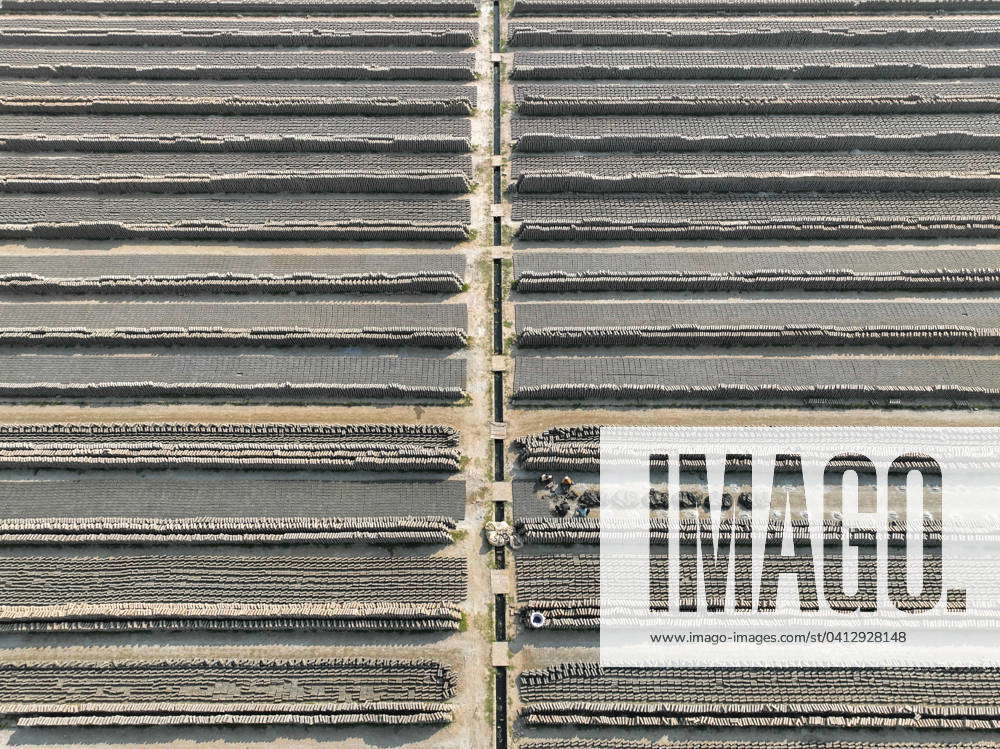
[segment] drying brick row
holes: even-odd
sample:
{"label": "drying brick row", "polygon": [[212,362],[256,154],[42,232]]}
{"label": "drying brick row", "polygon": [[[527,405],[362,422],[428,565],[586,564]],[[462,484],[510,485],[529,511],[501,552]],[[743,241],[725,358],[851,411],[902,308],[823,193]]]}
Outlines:
{"label": "drying brick row", "polygon": [[107,13],[192,14],[196,13],[217,14],[251,14],[256,13],[278,16],[301,14],[344,15],[474,15],[479,7],[471,0],[6,0],[5,10],[22,13]]}
{"label": "drying brick row", "polygon": [[[554,427],[539,433],[522,436],[513,441],[512,447],[518,452],[517,462],[527,470],[547,472],[552,471],[580,471],[598,473],[600,465],[600,437],[601,425],[581,425],[566,427]],[[801,473],[801,459],[795,455],[776,455],[774,465],[774,471]],[[727,455],[726,471],[749,474],[753,465],[750,456]],[[844,456],[830,460],[831,466],[840,470],[848,469],[866,473],[868,468],[868,462]],[[680,455],[679,460],[680,470],[705,473],[705,457],[698,455]],[[903,472],[915,469],[925,472],[939,472],[926,462],[913,457],[902,463],[900,467]],[[668,466],[667,458],[657,455],[650,455],[650,464],[654,469],[665,470]],[[599,500],[599,488],[593,488],[591,496]],[[523,482],[515,482],[515,489],[523,489]],[[528,513],[518,511],[519,516]]]}
{"label": "drying brick row", "polygon": [[[711,117],[682,116],[668,117],[515,117],[511,124],[517,151],[527,152],[584,151],[642,152],[657,151],[840,151],[856,149],[889,151],[902,150],[994,150],[1000,147],[1000,116],[993,114],[938,114],[848,116],[842,115],[723,116]],[[4,122],[0,118],[0,135]]]}
{"label": "drying brick row", "polygon": [[201,469],[362,471],[389,473],[406,472],[456,472],[459,467],[458,434],[449,427],[426,425],[365,424],[339,425],[261,423],[255,424],[125,423],[99,424],[85,423],[77,424],[0,424],[0,466],[7,468],[59,468],[72,470],[197,468]]}
{"label": "drying brick row", "polygon": [[[623,560],[621,570],[615,560],[601,562],[600,555],[568,556],[518,556],[517,561],[517,593],[519,610],[524,620],[537,611],[545,616],[544,628],[557,629],[591,630],[600,628],[600,583],[602,574],[624,575],[630,567]],[[734,605],[745,611],[773,611],[778,599],[777,586],[768,590],[763,583],[755,605],[750,582],[753,578],[754,559],[749,553],[727,556],[729,549],[720,547],[716,567],[707,561],[702,569],[691,548],[681,556],[677,593],[680,611],[697,611],[700,581],[705,601],[712,606],[725,606],[727,590],[732,590]],[[823,601],[834,611],[876,611],[879,599],[876,590],[861,583],[856,595],[837,593],[843,583],[844,560],[838,555],[826,555],[825,560]],[[802,611],[819,611],[820,598],[811,556],[782,556],[774,554],[764,556],[763,564],[775,574],[796,575],[799,583],[796,601]],[[908,599],[905,556],[888,558],[886,591],[900,609],[916,614],[939,603],[933,595],[926,600]],[[654,556],[649,559],[650,571],[649,597],[652,611],[663,611],[669,607],[670,590],[669,557]],[[943,584],[941,558],[928,556],[923,561],[924,590],[940,589]],[[983,563],[970,561],[959,565],[964,580],[990,585],[989,579],[975,573]],[[711,555],[713,539],[710,533],[702,545],[702,553]],[[731,569],[734,582],[726,587]]]}
{"label": "drying brick row", "polygon": [[702,153],[678,152],[653,155],[618,154],[613,157],[599,157],[589,154],[531,155],[517,153],[510,167],[519,192],[524,194],[565,192],[592,193],[747,192],[842,192],[959,191],[995,191],[1000,188],[1000,172],[990,152],[856,152],[800,153],[778,152],[756,153]]}
{"label": "drying brick row", "polygon": [[31,355],[0,355],[0,396],[8,398],[110,398],[143,399],[207,397],[288,399],[297,402],[347,402],[395,399],[455,402],[464,395],[466,384],[465,361],[460,359],[430,359],[407,357],[224,355],[163,354],[154,356],[128,355]]}
{"label": "drying brick row", "polygon": [[416,79],[470,81],[474,79],[474,55],[470,53],[440,52],[433,54],[418,52],[357,52],[238,50],[146,50],[80,48],[76,49],[0,49],[0,77],[61,79],[74,78],[142,80],[253,79],[397,80]]}
{"label": "drying brick row", "polygon": [[969,709],[999,707],[997,689],[1000,684],[1000,669],[986,668],[696,668],[670,667],[636,668],[623,667],[603,669],[595,663],[566,663],[550,667],[525,671],[519,679],[519,692],[522,699],[532,702],[555,698],[572,700],[597,696],[631,702],[667,701],[683,695],[685,702],[710,704],[716,702],[728,705],[748,697],[756,701],[819,703],[831,698],[852,705],[860,699],[886,705],[919,704],[930,709],[956,707],[955,699],[962,699]]}
{"label": "drying brick row", "polygon": [[344,659],[167,659],[147,660],[111,659],[83,661],[18,659],[0,663],[0,687],[16,699],[0,704],[1,713],[17,718],[19,725],[66,725],[247,724],[289,723],[312,724],[439,724],[451,721],[451,707],[445,703],[455,695],[457,681],[450,667],[432,660]]}
{"label": "drying brick row", "polygon": [[145,343],[179,342],[238,345],[319,345],[426,346],[436,348],[462,347],[466,343],[467,315],[464,304],[407,304],[263,302],[179,302],[157,303],[106,302],[63,302],[59,303],[0,304],[0,342],[13,345],[93,343],[130,346]]}
{"label": "drying brick row", "polygon": [[446,517],[403,517],[373,518],[285,519],[237,518],[208,519],[148,520],[128,518],[73,519],[57,518],[7,522],[0,525],[0,546],[18,547],[33,546],[102,546],[157,547],[241,545],[272,546],[366,544],[374,546],[405,546],[450,544],[457,524]]}
{"label": "drying brick row", "polygon": [[545,739],[524,741],[519,744],[521,749],[1000,749],[1000,743],[992,741],[975,741],[955,743],[942,743],[932,740],[916,739],[903,743],[878,740],[844,741],[811,740],[729,741],[725,740],[683,741],[657,745],[644,740],[635,740],[615,738],[589,739],[570,738],[566,739]]}
{"label": "drying brick row", "polygon": [[884,12],[895,13],[916,13],[988,11],[1000,9],[1000,4],[994,0],[582,0],[516,0],[512,13],[515,16],[597,16],[632,15],[745,14],[749,15],[765,13],[786,14],[800,13],[814,15],[870,13]]}
{"label": "drying brick row", "polygon": [[[676,83],[635,85],[521,84],[515,86],[515,97],[519,114],[528,116],[579,115],[700,115],[779,114],[845,114],[968,113],[1000,111],[1000,82],[991,80],[966,81],[861,81],[725,82]],[[6,106],[0,98],[0,108]]]}
{"label": "drying brick row", "polygon": [[263,114],[332,115],[469,115],[476,106],[476,88],[462,84],[384,85],[321,84],[258,82],[249,83],[167,82],[116,83],[8,81],[0,80],[0,113],[30,114],[188,114],[243,115]]}
{"label": "drying brick row", "polygon": [[333,254],[299,255],[283,252],[276,255],[130,254],[14,255],[0,256],[0,292],[44,294],[57,293],[116,295],[153,294],[181,294],[310,293],[451,293],[461,291],[465,274],[464,256],[451,253],[445,254],[347,255]]}
{"label": "drying brick row", "polygon": [[1000,377],[1000,362],[988,359],[889,357],[841,359],[836,358],[718,357],[713,359],[634,357],[521,357],[516,360],[514,395],[518,401],[697,403],[710,402],[763,404],[775,401],[853,403],[878,403],[882,405],[905,405],[973,400],[995,402],[1000,396],[1000,388],[994,387]]}
{"label": "drying brick row", "polygon": [[270,152],[415,152],[468,153],[471,149],[470,121],[464,118],[421,118],[299,117],[277,118],[266,117],[132,116],[64,116],[0,115],[0,149],[8,151],[77,151],[122,153],[143,152],[253,153]]}
{"label": "drying brick row", "polygon": [[700,239],[815,239],[1000,237],[1000,198],[982,193],[829,194],[817,196],[801,194],[732,194],[643,196],[630,198],[583,196],[539,195],[515,199],[512,211],[513,221],[521,223],[515,236],[528,241],[567,240],[631,240],[652,241]]}
{"label": "drying brick row", "polygon": [[1000,708],[996,696],[996,683],[1000,678],[996,669],[942,669],[920,668],[869,669],[767,669],[601,668],[595,664],[571,663],[521,673],[518,692],[526,704],[520,715],[527,725],[665,726],[796,727],[828,725],[853,728],[928,727],[995,730],[1000,723]]}
{"label": "drying brick row", "polygon": [[7,509],[5,521],[0,522],[0,546],[68,544],[191,545],[246,543],[279,545],[367,543],[381,545],[450,543],[458,520],[464,517],[465,485],[462,481],[370,482],[316,480],[212,479],[153,479],[122,475],[113,479],[0,481],[0,494]]}
{"label": "drying brick row", "polygon": [[254,48],[267,47],[313,48],[400,47],[412,48],[445,47],[467,48],[477,44],[479,29],[478,21],[405,20],[377,21],[352,21],[283,18],[254,20],[237,18],[197,19],[178,17],[151,17],[82,19],[69,16],[17,16],[0,14],[0,38],[5,46],[81,46],[244,47]]}
{"label": "drying brick row", "polygon": [[0,456],[10,447],[10,440],[29,443],[70,442],[82,444],[110,439],[144,448],[155,442],[156,449],[169,452],[174,446],[207,443],[220,450],[257,445],[269,450],[277,445],[345,446],[368,442],[397,446],[458,447],[459,435],[453,428],[439,425],[363,424],[338,425],[334,424],[260,423],[199,423],[151,422],[147,423],[106,423],[0,424]]}
{"label": "drying brick row", "polygon": [[94,192],[115,194],[130,193],[301,193],[324,192],[357,193],[467,193],[471,186],[471,159],[463,155],[403,154],[312,154],[280,153],[255,155],[249,165],[246,157],[227,154],[203,154],[185,163],[175,155],[152,154],[34,153],[9,153],[0,162],[0,191],[20,193]]}
{"label": "drying brick row", "polygon": [[[568,252],[550,253],[518,253],[514,259],[515,287],[521,293],[587,291],[640,291],[663,290],[756,291],[794,289],[856,291],[869,290],[926,290],[1000,289],[1000,250],[888,250],[873,252],[843,247],[828,251],[717,252],[591,253]],[[759,156],[766,165],[767,154]]]}
{"label": "drying brick row", "polygon": [[508,25],[508,45],[519,48],[586,47],[653,47],[657,48],[726,47],[832,47],[900,45],[915,46],[951,46],[986,47],[1000,42],[1000,16],[856,16],[845,18],[800,20],[779,16],[763,17],[747,20],[722,17],[674,20],[629,19],[625,20],[518,21]]}
{"label": "drying brick row", "polygon": [[[1000,49],[911,48],[849,49],[679,50],[668,53],[628,51],[520,52],[514,54],[510,77],[515,80],[604,79],[719,79],[723,80],[746,79],[867,79],[871,82],[894,78],[907,79],[996,77],[1000,72]],[[0,65],[5,56],[0,53]]]}
{"label": "drying brick row", "polygon": [[357,705],[337,703],[319,705],[314,712],[239,712],[243,710],[259,710],[256,705],[246,706],[241,704],[227,705],[225,713],[139,714],[103,714],[35,715],[17,718],[15,726],[25,728],[92,728],[96,727],[131,728],[206,726],[216,728],[275,726],[313,727],[322,726],[414,726],[442,725],[452,722],[453,716],[451,707],[419,702],[393,703],[376,702]]}
{"label": "drying brick row", "polygon": [[894,302],[823,302],[742,302],[534,303],[520,303],[515,306],[516,332],[521,347],[641,346],[717,344],[727,346],[873,344],[891,345],[900,344],[943,345],[1000,343],[1000,305],[987,302],[963,303],[944,301]]}
{"label": "drying brick row", "polygon": [[[650,528],[649,539],[651,545],[668,546],[673,538],[677,538],[680,544],[692,546],[699,540],[705,545],[717,541],[726,546],[731,542],[740,547],[751,547],[756,536],[750,523],[723,518],[715,536],[711,524],[682,518],[676,531],[672,531],[668,520],[652,516],[649,522]],[[601,543],[601,526],[599,518],[587,517],[520,517],[514,525],[525,542],[540,544],[586,544],[597,545]],[[942,539],[942,524],[938,521],[922,521],[921,529],[915,531],[898,521],[890,521],[887,535],[887,547],[904,548],[915,533],[920,534],[925,548],[940,547]],[[786,533],[784,520],[770,522],[766,534],[766,544],[778,547],[787,536],[797,546],[807,547],[812,543],[808,521],[796,518],[790,521],[792,532]],[[842,548],[845,529],[841,521],[825,520],[820,531],[824,546]],[[851,529],[851,542],[853,546],[875,547],[877,540],[874,532],[864,533]],[[996,534],[975,533],[976,529],[969,529],[980,539],[995,542]]]}
{"label": "drying brick row", "polygon": [[113,630],[118,631],[198,629],[292,629],[421,631],[458,628],[461,614],[456,604],[466,597],[467,574],[464,558],[389,557],[293,557],[281,555],[197,556],[171,554],[140,556],[0,557],[5,601],[0,608],[0,632]]}
{"label": "drying brick row", "polygon": [[65,602],[104,604],[266,604],[376,603],[381,602],[430,604],[444,602],[458,602],[465,598],[467,581],[466,560],[456,557],[389,556],[373,557],[345,556],[287,556],[283,554],[201,555],[167,553],[136,556],[0,556],[0,567],[3,571],[4,605],[22,607],[55,607]]}
{"label": "drying brick row", "polygon": [[4,198],[4,210],[0,225],[0,238],[121,239],[313,240],[317,239],[394,240],[465,240],[469,237],[470,207],[468,200],[424,200],[330,199],[323,197],[173,195],[166,197],[138,197],[51,195],[12,195]]}
{"label": "drying brick row", "polygon": [[192,479],[170,478],[155,479],[123,474],[109,480],[89,476],[83,480],[0,480],[0,496],[6,508],[6,518],[0,522],[0,546],[113,544],[146,545],[268,544],[273,545],[369,543],[375,545],[422,544],[447,544],[464,515],[465,487],[464,481],[389,481],[376,482],[234,478]]}

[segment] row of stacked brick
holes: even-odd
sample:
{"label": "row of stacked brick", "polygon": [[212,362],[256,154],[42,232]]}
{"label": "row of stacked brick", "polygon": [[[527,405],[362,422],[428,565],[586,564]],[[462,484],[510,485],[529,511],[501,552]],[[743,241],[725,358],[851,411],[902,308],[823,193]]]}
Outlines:
{"label": "row of stacked brick", "polygon": [[466,560],[454,557],[283,556],[267,551],[228,555],[190,555],[167,551],[138,556],[89,556],[82,552],[71,556],[27,556],[11,554],[0,557],[0,566],[5,572],[5,605],[0,608],[0,631],[11,632],[190,630],[290,630],[413,631],[457,630],[461,619],[460,603],[466,598]]}
{"label": "row of stacked brick", "polygon": [[461,241],[466,238],[470,209],[467,201],[424,199],[382,199],[275,196],[251,196],[173,195],[156,197],[69,195],[16,195],[5,195],[6,210],[0,224],[0,237],[13,238],[106,240],[110,239],[195,240],[404,240],[408,239]]}
{"label": "row of stacked brick", "polygon": [[[866,116],[820,115],[737,115],[707,118],[689,115],[614,117],[515,117],[510,124],[516,144],[516,155],[552,152],[588,151],[597,153],[680,152],[843,152],[844,164],[868,156],[850,151],[996,151],[1000,117],[992,112],[962,115],[929,113]],[[923,153],[915,154],[918,170]],[[630,106],[639,107],[648,106],[641,100]]]}
{"label": "row of stacked brick", "polygon": [[573,738],[569,739],[552,739],[530,740],[519,743],[522,749],[950,749],[995,749],[1000,745],[992,741],[976,741],[952,743],[943,743],[932,740],[916,740],[903,743],[892,741],[885,742],[878,740],[848,741],[800,740],[748,741],[712,740],[680,741],[665,743],[652,743],[646,740],[614,738],[592,739]]}
{"label": "row of stacked brick", "polygon": [[47,13],[150,13],[154,14],[227,13],[279,15],[283,14],[312,13],[329,15],[473,15],[479,7],[469,0],[155,0],[151,3],[140,0],[11,0],[7,4],[8,9],[19,12]]}
{"label": "row of stacked brick", "polygon": [[[187,546],[251,544],[263,546],[317,544],[394,546],[398,545],[449,544],[465,512],[465,481],[444,479],[400,480],[394,478],[373,481],[335,480],[321,475],[310,479],[281,479],[230,475],[206,479],[93,474],[81,479],[0,480],[0,492],[7,516],[0,524],[0,546],[18,546],[58,544],[64,546],[104,545]],[[332,460],[316,460],[315,471],[320,465],[336,471]],[[387,466],[369,466],[367,470],[393,471]],[[270,476],[282,465],[277,459]],[[256,471],[267,467],[255,464]]]}
{"label": "row of stacked brick", "polygon": [[0,366],[5,371],[0,380],[0,396],[11,401],[41,397],[75,401],[97,399],[125,402],[194,400],[206,403],[231,398],[239,402],[285,402],[336,403],[374,402],[459,404],[467,389],[464,360],[387,356],[362,357],[313,355],[200,354],[116,355],[104,354],[28,354],[0,355]]}
{"label": "row of stacked brick", "polygon": [[902,191],[930,187],[944,191],[990,191],[1000,186],[992,155],[985,152],[866,153],[848,159],[836,154],[823,152],[703,153],[677,152],[669,154],[627,154],[604,158],[579,154],[519,155],[511,162],[518,192],[524,194],[569,192],[586,193],[656,193],[690,191],[766,191],[809,192],[834,186],[846,189],[881,191]]}
{"label": "row of stacked brick", "polygon": [[[642,196],[616,196],[596,199],[571,195],[533,196],[515,204],[513,220],[521,222],[518,236],[527,241],[572,240],[655,241],[686,240],[763,240],[951,238],[980,238],[1000,236],[1000,204],[992,193],[932,192],[890,194],[836,194],[818,197],[804,193],[724,194]],[[0,223],[0,235],[6,230]]]}
{"label": "row of stacked brick", "polygon": [[467,157],[439,154],[414,155],[390,153],[299,154],[291,153],[254,154],[251,165],[247,163],[248,157],[223,153],[202,155],[197,165],[178,164],[176,156],[152,153],[108,154],[33,154],[11,153],[5,157],[0,175],[0,190],[7,192],[57,193],[86,192],[121,194],[230,192],[235,193],[332,192],[357,193],[460,193],[470,189],[472,181],[471,160]]}
{"label": "row of stacked brick", "polygon": [[[908,81],[827,81],[763,82],[741,80],[695,83],[688,81],[634,85],[609,84],[603,85],[525,83],[516,85],[517,110],[526,116],[662,114],[692,115],[847,114],[954,113],[989,111],[1000,103],[1000,86],[993,80],[958,82],[921,81],[917,86]],[[19,107],[32,108],[44,106],[29,98],[0,104],[8,111]],[[625,70],[589,71],[583,75],[619,78],[629,71]],[[565,78],[575,78],[571,72],[562,72]]]}
{"label": "row of stacked brick", "polygon": [[11,299],[21,299],[26,295],[97,295],[104,296],[225,294],[237,297],[256,294],[283,294],[310,295],[343,293],[356,294],[448,294],[463,291],[466,259],[459,253],[391,254],[284,254],[280,255],[228,254],[80,254],[69,255],[0,255],[0,289]]}
{"label": "row of stacked brick", "polygon": [[[475,79],[473,54],[459,52],[439,52],[433,56],[413,51],[376,52],[366,51],[345,52],[317,50],[260,50],[222,49],[209,51],[200,49],[166,50],[156,48],[140,50],[111,50],[98,48],[73,50],[39,48],[35,49],[0,49],[0,78],[9,79],[49,78],[62,81],[66,79],[195,80],[206,78],[217,80],[392,80],[434,80],[471,81]],[[72,92],[64,83],[60,90]]]}
{"label": "row of stacked brick", "polygon": [[212,303],[190,302],[152,303],[113,302],[83,303],[66,302],[61,304],[29,303],[0,304],[0,314],[7,323],[0,328],[0,341],[6,344],[49,342],[62,346],[95,341],[107,345],[189,341],[216,344],[251,345],[257,342],[268,345],[294,344],[396,346],[414,346],[452,349],[466,344],[466,307],[458,304],[345,304],[327,305],[311,303]]}
{"label": "row of stacked brick", "polygon": [[[0,112],[12,114],[183,114],[366,115],[469,115],[475,106],[475,89],[459,84],[391,85],[374,84],[370,85],[274,82],[270,81],[247,83],[241,81],[203,82],[94,82],[75,80],[66,82],[40,81],[0,81]],[[208,76],[211,71],[199,71]]]}
{"label": "row of stacked brick", "polygon": [[194,659],[190,658],[110,659],[96,660],[9,660],[0,665],[0,681],[13,699],[0,704],[0,713],[13,717],[18,726],[264,725],[269,724],[329,725],[429,725],[451,722],[457,680],[450,666],[436,661],[358,658],[332,659]]}
{"label": "row of stacked brick", "polygon": [[528,348],[593,346],[597,347],[717,344],[731,346],[768,345],[933,344],[945,341],[952,345],[1000,342],[1000,329],[991,327],[1000,320],[1000,307],[992,302],[967,303],[953,302],[882,302],[835,302],[821,305],[809,302],[658,302],[577,304],[573,302],[523,303],[517,306],[517,332],[519,345]]}
{"label": "row of stacked brick", "polygon": [[[514,289],[524,293],[596,291],[777,291],[788,290],[845,291],[995,290],[1000,288],[1000,275],[995,249],[901,249],[885,252],[836,247],[806,251],[791,250],[778,252],[743,251],[728,253],[695,250],[633,253],[590,252],[586,253],[548,252],[519,253],[514,259]],[[767,154],[758,155],[766,165]]]}
{"label": "row of stacked brick", "polygon": [[562,47],[629,49],[639,47],[668,48],[768,48],[789,46],[807,48],[906,46],[987,46],[1000,41],[1000,32],[988,7],[971,7],[963,2],[973,15],[911,15],[917,8],[902,9],[900,15],[857,15],[796,18],[782,15],[762,16],[755,13],[743,18],[721,16],[694,18],[645,19],[639,18],[615,19],[600,18],[603,13],[595,13],[597,20],[575,17],[569,20],[511,20],[508,25],[508,44],[516,49]]}
{"label": "row of stacked brick", "polygon": [[[755,529],[750,519],[723,518],[716,527],[700,519],[683,518],[675,524],[664,518],[652,517],[649,522],[650,545],[667,546],[675,539],[687,546],[717,541],[722,544],[749,548],[764,533],[768,546],[779,546],[787,537],[795,547],[806,548],[811,546],[814,538],[811,520],[800,518],[773,520],[762,530]],[[594,517],[568,516],[575,506],[568,500],[560,497],[554,506],[524,500],[518,507],[521,513],[514,524],[524,542],[545,545],[599,544],[601,540],[601,521]],[[919,538],[927,549],[941,545],[943,525],[939,520],[923,520],[915,532],[911,524],[893,520],[888,525],[886,535],[887,548],[905,548],[910,538]],[[826,547],[841,547],[848,528],[841,520],[822,520],[818,532],[819,541]],[[849,529],[852,546],[869,548],[877,546],[878,540],[874,531],[867,532]],[[729,493],[722,494],[721,505],[730,507],[749,492],[741,492],[735,498]],[[611,537],[625,537],[626,531],[612,528]],[[691,502],[699,501],[686,490],[682,499]],[[703,496],[700,502],[688,509],[707,508]],[[563,511],[562,502],[570,506],[565,516],[552,516]],[[986,534],[979,534],[976,540],[996,540]],[[575,508],[593,509],[596,505],[576,504]]]}
{"label": "row of stacked brick", "polygon": [[1000,390],[992,385],[1000,375],[1000,360],[989,358],[938,358],[922,356],[825,357],[752,357],[718,356],[710,359],[696,356],[616,357],[518,356],[514,385],[514,397],[521,402],[712,405],[741,403],[759,406],[779,404],[848,406],[871,405],[880,407],[933,405],[949,407],[966,407],[974,403],[995,403],[1000,397]]}
{"label": "row of stacked brick", "polygon": [[[681,49],[668,52],[634,51],[524,52],[516,55],[509,77],[514,81],[579,80],[715,80],[782,81],[807,80],[867,80],[866,86],[871,84],[871,79],[928,79],[958,77],[973,78],[993,78],[999,73],[997,56],[987,49],[866,48],[859,47],[840,50],[834,59],[825,50],[805,49]],[[618,89],[624,94],[618,99],[623,105],[627,102],[626,92],[645,90],[636,86]],[[7,64],[29,65],[28,61],[17,59]],[[531,90],[519,85],[517,91],[519,95]],[[789,91],[796,91],[796,84],[785,83]],[[754,91],[753,83],[744,90]],[[615,90],[605,83],[606,91]],[[0,65],[6,60],[0,55]],[[568,86],[554,90],[565,91]]]}
{"label": "row of stacked brick", "polygon": [[646,668],[606,668],[590,663],[568,663],[521,673],[518,689],[524,704],[520,716],[527,726],[657,727],[676,726],[763,728],[772,727],[933,728],[983,731],[996,730],[1000,713],[994,683],[999,675],[995,669],[937,669],[923,668],[851,669],[756,669],[729,667],[724,669]]}
{"label": "row of stacked brick", "polygon": [[[414,153],[466,154],[471,150],[470,123],[463,119],[430,116],[419,120],[406,117],[290,117],[285,119],[262,116],[213,118],[209,116],[181,115],[166,118],[140,115],[88,116],[65,115],[53,117],[25,115],[0,115],[0,147],[7,151],[38,153],[52,152],[115,153],[192,153],[191,164],[198,165],[204,153]],[[461,168],[463,156],[455,156],[455,163]],[[421,159],[414,155],[411,162],[416,166]]]}
{"label": "row of stacked brick", "polygon": [[[744,3],[725,3],[729,17],[691,15],[698,3],[658,2],[563,5],[564,20],[530,19],[549,6],[526,3],[507,23],[515,113],[511,120],[513,215],[517,239],[514,276],[518,356],[513,396],[524,403],[709,404],[829,403],[839,405],[991,402],[995,361],[937,357],[969,336],[960,307],[934,306],[948,295],[902,304],[844,302],[800,296],[794,301],[759,299],[749,303],[693,301],[612,303],[552,293],[714,291],[986,291],[996,289],[1000,257],[989,243],[962,246],[956,241],[1000,236],[994,190],[997,115],[997,20],[985,5],[963,6],[961,14],[918,15],[924,5],[888,2],[846,15],[838,3],[823,3],[822,15],[805,16],[810,3],[781,3],[770,17]],[[544,253],[545,244],[583,242],[632,245],[625,251],[597,252],[587,246]],[[830,345],[875,348],[868,357],[832,358]],[[886,356],[885,346],[928,346],[920,357]],[[635,248],[635,244],[715,241],[714,247]],[[622,352],[616,357],[569,356],[581,345]],[[724,347],[724,356],[706,360],[704,351],[677,348]],[[789,356],[760,350],[777,345],[800,348]],[[989,327],[999,320],[984,299],[981,310]],[[781,318],[768,323],[757,316],[772,308]],[[933,248],[921,241],[951,239],[955,244]],[[880,252],[854,242],[880,240]],[[930,314],[919,322],[912,316],[919,307]]]}
{"label": "row of stacked brick", "polygon": [[459,435],[453,428],[431,425],[360,424],[354,425],[297,424],[94,423],[90,424],[0,424],[0,467],[13,468],[111,469],[119,467],[151,469],[180,468],[349,471],[457,473],[460,466]]}
{"label": "row of stacked brick", "polygon": [[[719,14],[745,15],[761,13],[772,13],[792,16],[798,13],[811,14],[896,13],[965,12],[981,10],[994,10],[1000,7],[994,0],[582,0],[517,0],[512,11],[513,16],[538,16],[553,15],[562,16],[585,15],[605,16],[626,15],[658,15]],[[51,0],[26,0],[30,2],[45,2]],[[101,0],[80,0],[85,2]]]}
{"label": "row of stacked brick", "polygon": [[[602,426],[598,424],[583,424],[571,426],[551,428],[539,433],[524,435],[514,440],[512,447],[516,451],[518,465],[531,472],[563,471],[597,473],[600,469],[600,442]],[[940,474],[940,467],[928,456],[915,454],[898,457],[887,469],[888,474],[900,475],[912,470],[919,470],[926,475]],[[868,475],[875,473],[869,458],[848,452],[829,459],[828,466],[831,471],[853,470]],[[750,455],[728,454],[725,461],[726,471],[749,475],[753,462]],[[774,470],[778,473],[796,473],[802,471],[800,455],[775,455]],[[677,461],[680,470],[704,473],[706,466],[705,455],[679,455]],[[665,455],[650,455],[651,469],[661,472],[669,468],[670,463]],[[655,428],[647,433],[653,439],[659,438]],[[829,435],[835,435],[835,428],[829,428]]]}
{"label": "row of stacked brick", "polygon": [[[419,21],[394,19],[391,23],[370,20],[354,21],[325,18],[288,18],[192,17],[153,14],[128,17],[110,15],[86,17],[51,15],[15,15],[7,13],[0,15],[0,33],[10,46],[39,47],[166,47],[219,49],[240,48],[428,48],[436,53],[441,48],[467,48],[475,45],[478,37],[478,25],[472,21],[423,20]],[[142,3],[144,8],[156,11],[158,4]]]}

